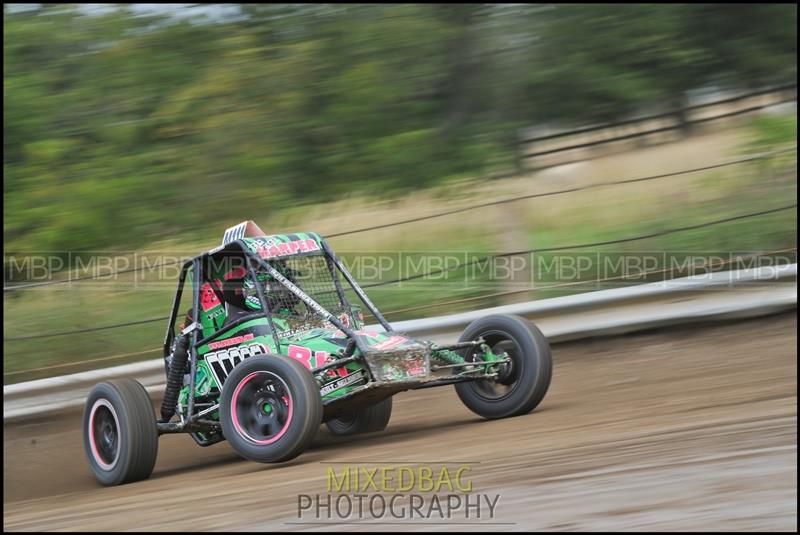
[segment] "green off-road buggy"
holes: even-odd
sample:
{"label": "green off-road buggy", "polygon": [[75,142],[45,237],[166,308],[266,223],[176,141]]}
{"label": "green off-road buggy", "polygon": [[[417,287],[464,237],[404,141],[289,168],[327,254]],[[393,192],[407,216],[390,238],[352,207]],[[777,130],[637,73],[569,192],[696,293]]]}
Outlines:
{"label": "green off-road buggy", "polygon": [[[132,378],[98,383],[89,394],[84,412],[83,435],[86,454],[95,476],[102,484],[113,485],[145,479],[151,474],[156,460],[158,436],[167,433],[189,433],[201,447],[226,439],[241,456],[259,462],[282,462],[296,457],[308,447],[323,421],[333,434],[344,435],[384,430],[390,419],[393,395],[401,391],[453,384],[461,400],[471,411],[490,419],[526,414],[539,404],[548,390],[552,372],[550,348],[543,334],[527,320],[513,315],[491,315],[470,323],[456,344],[444,345],[413,339],[394,331],[320,235],[311,232],[268,236],[249,220],[227,230],[222,245],[188,261],[182,266],[164,343],[166,382],[159,418],[155,418],[152,403],[143,386]],[[176,327],[186,280],[191,284],[192,307],[183,323]],[[382,327],[365,328],[360,306],[351,303],[348,296],[361,302]]]}

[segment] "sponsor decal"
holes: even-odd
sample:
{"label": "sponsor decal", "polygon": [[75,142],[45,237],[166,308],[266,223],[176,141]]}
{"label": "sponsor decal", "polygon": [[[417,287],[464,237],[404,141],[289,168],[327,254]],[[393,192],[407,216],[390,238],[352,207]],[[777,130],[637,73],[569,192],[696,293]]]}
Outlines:
{"label": "sponsor decal", "polygon": [[279,331],[282,337],[288,338],[299,337],[307,334],[314,330],[319,328],[315,326],[306,326],[299,327],[294,329],[288,329],[283,331]]}
{"label": "sponsor decal", "polygon": [[[364,329],[354,331],[355,334],[365,336],[372,338],[378,338],[382,334],[377,331],[368,331]],[[347,335],[342,331],[338,329],[334,331],[332,336],[337,337],[346,337]]]}
{"label": "sponsor decal", "polygon": [[288,242],[266,245],[259,245],[256,251],[258,255],[265,259],[307,252],[319,251],[320,247],[316,240],[310,239],[296,240]]}
{"label": "sponsor decal", "polygon": [[337,390],[353,384],[363,379],[365,374],[360,370],[358,371],[329,383],[322,387],[320,391],[322,396],[329,394]]}
{"label": "sponsor decal", "polygon": [[246,341],[252,340],[254,337],[254,333],[249,333],[247,334],[209,343],[210,349],[219,349],[230,346],[234,345],[238,345]]}
{"label": "sponsor decal", "polygon": [[422,357],[418,359],[410,360],[407,364],[407,370],[410,376],[414,376],[427,375],[428,371],[425,361]]}
{"label": "sponsor decal", "polygon": [[212,320],[216,318],[221,315],[224,315],[225,311],[224,308],[220,307],[215,310],[209,313],[207,317],[208,317],[208,319]]}
{"label": "sponsor decal", "polygon": [[402,336],[391,336],[391,337],[383,341],[373,345],[371,347],[375,349],[389,349],[405,343],[408,340]]}
{"label": "sponsor decal", "polygon": [[356,331],[356,335],[357,334],[373,338],[377,338],[382,334],[377,331],[369,331],[365,329],[363,329]]}

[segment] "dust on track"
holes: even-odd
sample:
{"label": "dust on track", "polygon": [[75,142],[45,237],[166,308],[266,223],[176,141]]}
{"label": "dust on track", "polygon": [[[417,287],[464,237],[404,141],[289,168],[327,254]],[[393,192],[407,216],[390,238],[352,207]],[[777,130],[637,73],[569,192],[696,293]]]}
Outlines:
{"label": "dust on track", "polygon": [[[281,465],[263,465],[241,460],[225,442],[202,450],[187,435],[162,436],[154,475],[148,481],[112,488],[100,487],[91,475],[82,448],[78,410],[4,425],[4,528],[11,530],[166,530],[237,529],[255,530],[320,529],[320,526],[297,524],[297,494],[326,494],[326,463],[470,462],[475,492],[500,495],[494,524],[442,525],[403,523],[402,529],[666,529],[797,530],[796,439],[797,391],[796,312],[747,321],[661,330],[640,334],[554,345],[555,370],[550,392],[540,407],[530,415],[498,421],[483,421],[462,406],[451,387],[398,394],[392,420],[386,432],[350,438],[333,437],[322,429],[311,448],[297,459]],[[398,525],[350,525],[346,529],[398,529]]]}

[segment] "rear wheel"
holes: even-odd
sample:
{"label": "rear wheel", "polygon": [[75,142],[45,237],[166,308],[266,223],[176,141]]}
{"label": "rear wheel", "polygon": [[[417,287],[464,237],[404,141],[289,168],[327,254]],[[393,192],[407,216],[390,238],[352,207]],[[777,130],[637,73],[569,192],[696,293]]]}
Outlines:
{"label": "rear wheel", "polygon": [[98,481],[104,485],[110,486],[142,480],[148,478],[152,472],[157,456],[158,437],[153,408],[149,396],[141,384],[131,378],[99,383],[91,390],[86,403],[83,422],[83,436],[85,451],[91,468]]}
{"label": "rear wheel", "polygon": [[[539,329],[526,319],[515,315],[491,315],[477,320],[468,326],[459,341],[466,341],[482,338],[497,356],[504,353],[511,362],[501,365],[497,379],[460,383],[455,385],[458,395],[467,408],[485,418],[500,418],[524,414],[533,410],[543,399],[549,387],[552,374],[552,359],[549,344]],[[480,360],[477,352],[466,356],[468,361]]]}
{"label": "rear wheel", "polygon": [[371,406],[357,409],[333,419],[327,421],[326,424],[332,434],[337,435],[350,435],[363,433],[383,431],[387,426],[391,417],[392,407],[392,398],[390,397]]}
{"label": "rear wheel", "polygon": [[270,355],[248,358],[234,368],[224,384],[220,404],[220,418],[223,434],[236,452],[248,459],[260,462],[281,462],[290,460],[304,451],[313,439],[322,419],[322,404],[318,384],[309,371],[299,362],[287,357]]}

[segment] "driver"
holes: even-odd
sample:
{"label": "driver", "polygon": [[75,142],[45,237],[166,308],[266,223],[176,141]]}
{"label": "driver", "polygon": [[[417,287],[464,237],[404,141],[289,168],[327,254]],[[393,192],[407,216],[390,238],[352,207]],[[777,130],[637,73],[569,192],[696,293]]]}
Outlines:
{"label": "driver", "polygon": [[[303,302],[285,286],[274,279],[268,274],[262,271],[257,273],[258,282],[264,293],[269,311],[274,314],[282,315],[303,316],[296,308]],[[226,278],[226,286],[230,286],[230,290],[223,290],[226,302],[248,314],[256,310],[261,310],[258,294],[252,280],[246,276],[246,272],[242,270],[237,277]],[[273,267],[291,282],[296,285],[299,272],[289,267],[284,260],[272,260]]]}
{"label": "driver", "polygon": [[[302,314],[297,310],[297,306],[301,304],[301,300],[284,285],[276,280],[266,273],[259,273],[259,283],[263,285],[269,309],[272,313],[282,315],[301,316]],[[297,278],[300,273],[288,266],[285,260],[277,260],[272,262],[273,267],[291,282],[297,285]]]}

